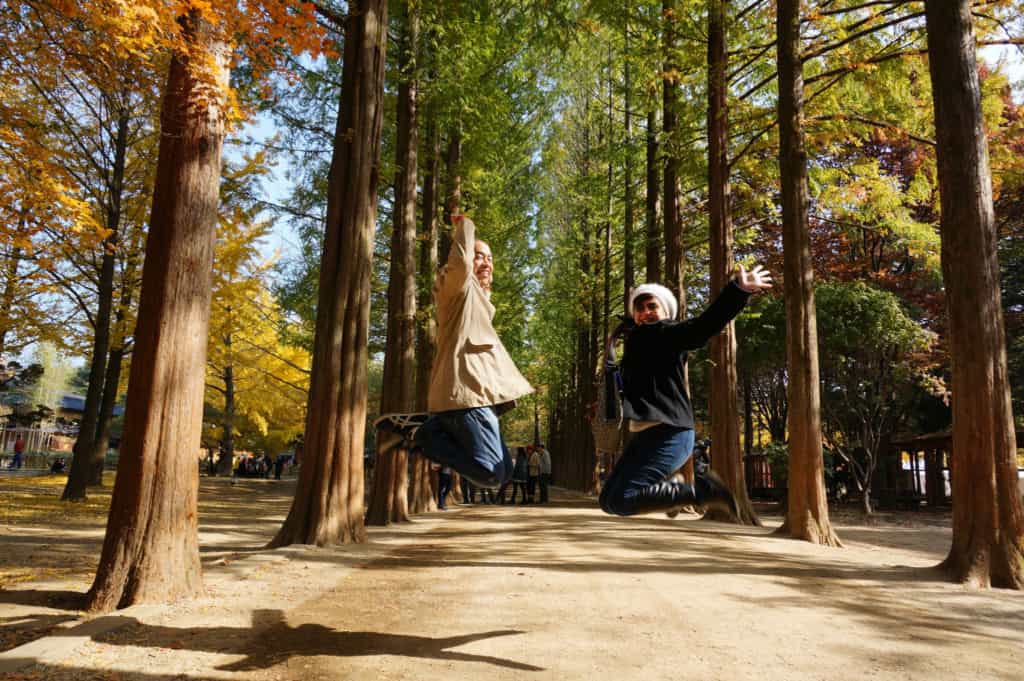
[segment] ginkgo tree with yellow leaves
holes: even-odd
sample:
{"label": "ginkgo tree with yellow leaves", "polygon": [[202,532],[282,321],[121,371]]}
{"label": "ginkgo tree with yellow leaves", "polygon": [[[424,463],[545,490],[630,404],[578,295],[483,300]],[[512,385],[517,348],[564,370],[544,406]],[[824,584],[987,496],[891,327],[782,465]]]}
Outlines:
{"label": "ginkgo tree with yellow leaves", "polygon": [[86,201],[82,200],[79,184],[48,152],[53,138],[39,116],[38,100],[15,79],[6,77],[0,83],[0,256],[4,260],[0,272],[0,357],[9,356],[36,342],[45,341],[59,342],[63,333],[63,315],[51,296],[52,285],[43,275],[52,264],[54,258],[50,236],[57,232],[82,247],[100,242],[105,234]]}
{"label": "ginkgo tree with yellow leaves", "polygon": [[96,229],[70,230],[61,221],[44,223],[40,236],[47,257],[35,259],[43,279],[51,282],[74,324],[65,324],[63,344],[84,354],[89,367],[89,379],[69,476],[62,499],[73,501],[83,500],[88,485],[101,484],[106,445],[102,432],[108,426],[120,370],[121,346],[116,319],[138,299],[138,280],[129,264],[145,230],[157,153],[156,113],[168,54],[152,56],[109,44],[108,25],[89,26],[66,18],[60,7],[45,3],[25,2],[8,4],[0,12],[3,37],[0,58],[31,106],[32,118],[9,121],[20,135],[34,127],[47,131],[41,139],[27,135],[52,167],[73,180],[77,197],[83,202]]}
{"label": "ginkgo tree with yellow leaves", "polygon": [[218,474],[229,474],[232,468],[237,435],[243,435],[249,445],[259,443],[267,453],[283,448],[287,442],[303,431],[308,386],[310,357],[304,349],[283,344],[280,339],[286,321],[270,290],[269,276],[275,260],[263,257],[260,247],[272,226],[271,222],[258,219],[259,205],[248,199],[252,194],[251,186],[266,170],[264,154],[259,154],[225,171],[221,192],[221,208],[214,262],[209,341],[207,351],[206,402],[209,412],[218,416]]}

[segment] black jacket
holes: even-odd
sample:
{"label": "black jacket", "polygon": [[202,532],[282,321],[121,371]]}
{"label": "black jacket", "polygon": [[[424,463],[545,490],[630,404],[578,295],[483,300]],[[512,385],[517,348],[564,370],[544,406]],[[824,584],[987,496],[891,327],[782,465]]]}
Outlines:
{"label": "black jacket", "polygon": [[623,383],[623,417],[637,421],[654,421],[684,428],[693,428],[694,422],[691,402],[685,389],[684,372],[688,351],[700,348],[721,331],[744,307],[750,295],[733,283],[729,283],[700,316],[680,322],[665,319],[654,324],[635,325],[626,338],[621,367]]}

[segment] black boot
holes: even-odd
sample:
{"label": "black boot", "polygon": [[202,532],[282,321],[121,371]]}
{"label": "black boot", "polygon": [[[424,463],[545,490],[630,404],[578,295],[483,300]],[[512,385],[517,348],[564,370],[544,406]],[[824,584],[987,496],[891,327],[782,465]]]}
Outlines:
{"label": "black boot", "polygon": [[676,510],[682,507],[698,503],[694,487],[686,483],[671,481],[663,481],[644,488],[639,491],[633,499],[634,513],[641,513]]}
{"label": "black boot", "polygon": [[697,504],[706,508],[724,511],[737,518],[739,517],[739,508],[734,496],[720,476],[709,469],[702,473],[697,473],[695,477],[695,488]]}

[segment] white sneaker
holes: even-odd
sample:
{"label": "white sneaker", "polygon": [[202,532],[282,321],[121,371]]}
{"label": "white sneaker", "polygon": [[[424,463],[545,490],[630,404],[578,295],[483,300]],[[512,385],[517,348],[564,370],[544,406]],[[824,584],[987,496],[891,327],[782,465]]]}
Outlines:
{"label": "white sneaker", "polygon": [[417,430],[427,419],[429,415],[425,413],[413,413],[405,414],[394,413],[382,415],[372,422],[376,432],[377,446],[378,453],[383,453],[404,444],[411,448]]}

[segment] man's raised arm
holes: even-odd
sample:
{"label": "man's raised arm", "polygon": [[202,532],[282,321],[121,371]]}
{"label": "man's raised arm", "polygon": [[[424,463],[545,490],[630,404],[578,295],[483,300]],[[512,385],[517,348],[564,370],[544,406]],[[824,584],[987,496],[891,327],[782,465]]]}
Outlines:
{"label": "man's raised arm", "polygon": [[471,219],[465,216],[457,216],[451,233],[452,239],[447,262],[439,277],[438,288],[447,291],[457,291],[464,285],[473,272],[474,249],[475,239],[475,226]]}

